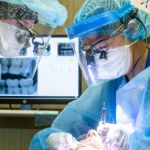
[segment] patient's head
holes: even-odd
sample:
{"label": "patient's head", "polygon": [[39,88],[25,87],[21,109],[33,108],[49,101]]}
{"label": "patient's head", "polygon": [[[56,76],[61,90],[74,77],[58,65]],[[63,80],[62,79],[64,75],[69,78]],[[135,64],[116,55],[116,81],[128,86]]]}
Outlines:
{"label": "patient's head", "polygon": [[121,126],[109,124],[104,124],[106,125],[101,125],[101,127],[99,127],[98,131],[94,130],[93,129],[89,130],[84,139],[77,141],[71,134],[67,133],[56,133],[50,134],[47,140],[47,144],[49,149],[52,150],[128,150],[128,132],[125,131]]}
{"label": "patient's head", "polygon": [[103,149],[103,145],[101,136],[99,136],[98,132],[95,130],[92,129],[87,132],[89,133],[87,133],[85,138],[79,141],[78,145],[76,149],[77,150],[99,150]]}

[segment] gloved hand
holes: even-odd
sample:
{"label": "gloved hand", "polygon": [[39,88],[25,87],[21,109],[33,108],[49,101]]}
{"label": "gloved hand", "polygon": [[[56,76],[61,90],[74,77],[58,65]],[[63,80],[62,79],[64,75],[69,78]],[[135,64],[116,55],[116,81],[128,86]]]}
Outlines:
{"label": "gloved hand", "polygon": [[47,147],[49,150],[53,149],[62,150],[71,150],[69,149],[75,150],[77,148],[78,142],[71,134],[62,132],[55,132],[57,133],[53,133],[48,136],[47,141]]}
{"label": "gloved hand", "polygon": [[118,124],[112,124],[107,123],[103,124],[100,124],[98,127],[97,131],[101,137],[102,139],[103,144],[105,145],[104,147],[108,149],[115,150],[127,150],[129,149],[129,145],[128,141],[129,133],[127,130],[125,130],[124,126],[116,125]]}

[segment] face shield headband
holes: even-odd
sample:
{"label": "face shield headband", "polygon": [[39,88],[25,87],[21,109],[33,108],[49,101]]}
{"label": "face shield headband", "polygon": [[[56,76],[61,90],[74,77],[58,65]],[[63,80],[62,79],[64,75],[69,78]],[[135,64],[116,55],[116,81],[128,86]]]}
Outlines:
{"label": "face shield headband", "polygon": [[126,2],[122,7],[115,10],[108,11],[95,16],[89,18],[84,21],[68,26],[66,29],[67,34],[70,39],[72,39],[76,37],[82,37],[86,35],[92,31],[105,26],[111,24],[118,22],[120,19],[129,14],[135,9],[131,4],[130,2]]}

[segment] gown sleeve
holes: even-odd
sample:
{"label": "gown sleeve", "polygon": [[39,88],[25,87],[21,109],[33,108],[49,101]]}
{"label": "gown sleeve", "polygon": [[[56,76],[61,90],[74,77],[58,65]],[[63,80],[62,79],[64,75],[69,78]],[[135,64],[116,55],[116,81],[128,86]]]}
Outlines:
{"label": "gown sleeve", "polygon": [[143,71],[133,78],[130,82],[125,85],[120,89],[117,91],[117,95],[116,100],[117,98],[117,104],[119,104],[123,111],[126,115],[132,124],[134,128],[134,130],[131,134],[129,139],[130,149],[131,150],[150,150],[150,67],[149,67]]}
{"label": "gown sleeve", "polygon": [[99,84],[98,85],[89,87],[80,97],[80,98],[68,104],[68,105],[59,115],[54,121],[52,125],[53,128],[57,128],[70,133],[77,138],[79,136],[86,133],[90,129],[96,129],[101,119],[101,114],[103,103],[105,103],[106,107],[106,121],[112,123],[116,123],[116,91],[120,85],[121,81],[121,79],[118,79],[114,80],[104,81]]}

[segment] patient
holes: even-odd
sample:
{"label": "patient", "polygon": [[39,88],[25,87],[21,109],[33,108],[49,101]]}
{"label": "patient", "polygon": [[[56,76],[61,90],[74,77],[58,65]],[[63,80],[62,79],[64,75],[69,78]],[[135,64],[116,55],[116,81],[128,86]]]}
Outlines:
{"label": "patient", "polygon": [[88,131],[88,132],[84,138],[79,140],[75,139],[71,134],[62,132],[58,132],[56,133],[50,134],[47,140],[47,145],[49,150],[129,150],[128,142],[128,138],[129,132],[124,130],[122,126],[111,124],[101,124],[98,129],[97,131],[92,129]]}

